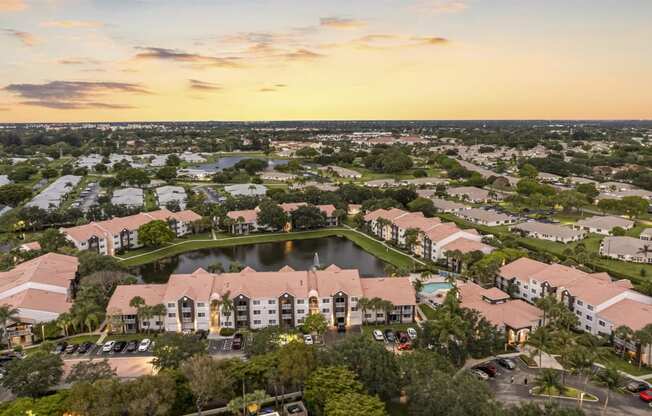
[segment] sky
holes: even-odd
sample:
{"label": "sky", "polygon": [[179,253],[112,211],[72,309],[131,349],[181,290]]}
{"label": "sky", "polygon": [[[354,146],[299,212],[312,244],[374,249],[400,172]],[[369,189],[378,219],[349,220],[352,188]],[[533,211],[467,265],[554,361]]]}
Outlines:
{"label": "sky", "polygon": [[0,0],[0,122],[215,120],[486,119],[652,119],[652,0],[363,0]]}

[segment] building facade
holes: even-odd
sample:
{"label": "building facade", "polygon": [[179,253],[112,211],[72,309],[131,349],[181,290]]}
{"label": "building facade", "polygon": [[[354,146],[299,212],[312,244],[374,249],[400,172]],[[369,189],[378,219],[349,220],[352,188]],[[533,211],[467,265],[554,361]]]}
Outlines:
{"label": "building facade", "polygon": [[[258,207],[252,210],[247,210],[231,211],[226,214],[233,221],[229,227],[232,234],[239,235],[249,234],[250,232],[264,231],[266,228],[257,223],[257,218],[259,209]],[[326,225],[328,227],[339,225],[339,220],[335,215],[336,207],[330,203],[329,205],[316,205],[325,217]],[[305,203],[285,203],[278,205],[289,215],[290,220],[284,228],[284,231],[291,231],[294,227],[292,220],[292,212],[302,206],[309,205]]]}

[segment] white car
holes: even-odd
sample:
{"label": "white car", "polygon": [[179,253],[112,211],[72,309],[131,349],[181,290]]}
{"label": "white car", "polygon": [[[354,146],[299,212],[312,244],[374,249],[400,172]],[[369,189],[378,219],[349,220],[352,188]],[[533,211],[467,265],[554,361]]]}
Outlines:
{"label": "white car", "polygon": [[480,370],[476,369],[470,369],[469,372],[478,379],[484,381],[485,381],[489,380],[489,376],[484,372]]}
{"label": "white car", "polygon": [[138,351],[141,352],[147,352],[151,345],[151,340],[147,338],[146,338],[142,340],[141,341],[138,347]]}
{"label": "white car", "polygon": [[114,347],[116,341],[114,341],[112,340],[105,343],[102,349],[103,352],[108,353],[106,352],[111,352]]}
{"label": "white car", "polygon": [[380,341],[384,341],[384,337],[382,332],[378,329],[374,329],[376,330],[373,330],[373,336],[375,340]]}
{"label": "white car", "polygon": [[407,328],[407,333],[410,338],[411,339],[413,340],[417,338],[417,333],[415,329],[410,327],[411,328]]}
{"label": "white car", "polygon": [[315,342],[314,341],[311,335],[307,334],[309,335],[304,335],[304,343],[307,345],[311,345]]}

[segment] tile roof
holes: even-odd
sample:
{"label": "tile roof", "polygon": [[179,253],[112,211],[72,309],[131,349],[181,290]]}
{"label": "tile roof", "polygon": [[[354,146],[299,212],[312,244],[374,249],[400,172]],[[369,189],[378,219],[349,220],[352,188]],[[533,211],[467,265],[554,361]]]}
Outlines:
{"label": "tile roof", "polygon": [[491,246],[483,243],[479,241],[472,240],[465,238],[458,238],[447,244],[442,247],[443,252],[449,251],[453,251],[458,250],[463,253],[468,253],[474,251],[480,251],[487,254],[495,249]]}
{"label": "tile roof", "polygon": [[4,272],[0,272],[0,295],[4,292],[10,289],[21,285],[30,282],[46,284],[56,286],[67,289],[70,284],[70,280],[74,279],[79,263],[77,257],[64,255],[56,253],[49,253],[20,264],[8,271]]}
{"label": "tile roof", "polygon": [[391,302],[395,305],[416,305],[416,294],[409,277],[391,277],[389,278],[368,278],[360,279],[364,296],[369,299],[377,297]]}
{"label": "tile roof", "polygon": [[626,326],[635,331],[639,330],[649,324],[652,324],[652,305],[643,303],[632,299],[624,299],[599,312],[600,316],[608,320],[614,325],[614,329],[622,325]]}
{"label": "tile roof", "polygon": [[620,217],[614,216],[595,216],[588,218],[577,221],[575,225],[579,226],[593,228],[607,229],[611,229],[615,227],[630,228],[634,225],[634,222]]}

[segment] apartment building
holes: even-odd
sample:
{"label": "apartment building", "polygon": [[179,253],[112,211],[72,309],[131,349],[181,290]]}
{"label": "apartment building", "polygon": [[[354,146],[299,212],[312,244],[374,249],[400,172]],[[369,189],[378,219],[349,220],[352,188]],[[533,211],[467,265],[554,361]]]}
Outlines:
{"label": "apartment building", "polygon": [[481,242],[482,236],[474,229],[461,230],[455,223],[443,223],[437,218],[425,218],[422,213],[411,213],[395,208],[387,210],[381,209],[373,211],[365,215],[366,228],[377,237],[386,241],[392,241],[401,246],[406,246],[406,233],[411,229],[416,229],[418,232],[416,244],[412,245],[411,250],[416,255],[434,261],[444,258],[446,252],[458,250],[463,252],[480,251],[487,253],[491,252],[494,248]]}
{"label": "apartment building", "polygon": [[79,263],[77,257],[64,255],[56,253],[49,253],[20,264],[8,271],[0,273],[0,305],[5,305],[18,309],[17,319],[7,323],[6,334],[11,346],[24,345],[31,345],[33,341],[32,327],[37,323],[54,321],[61,313],[68,312],[72,304],[79,278],[77,271]]}
{"label": "apartment building", "polygon": [[630,262],[652,264],[652,246],[649,240],[645,240],[642,233],[641,238],[637,238],[625,236],[610,236],[606,237],[600,242],[599,253],[604,256],[610,257],[618,260]]}
{"label": "apartment building", "polygon": [[[636,330],[652,323],[652,298],[634,291],[631,283],[628,279],[614,280],[606,273],[587,273],[580,270],[558,264],[548,264],[525,258],[521,258],[502,267],[496,282],[497,286],[514,297],[533,303],[542,296],[552,295],[565,304],[577,315],[579,322],[578,328],[594,335],[608,336],[621,325],[626,325]],[[644,362],[650,362],[651,358],[648,353],[644,358]]]}
{"label": "apartment building", "polygon": [[467,208],[453,213],[460,218],[473,223],[488,226],[497,226],[515,224],[518,220],[518,218],[514,216],[490,210],[475,208]]}
{"label": "apartment building", "polygon": [[579,241],[585,237],[586,232],[577,230],[557,224],[530,221],[512,226],[510,230],[516,231],[525,236],[533,238],[565,243],[576,241]]}
{"label": "apartment building", "polygon": [[[128,332],[143,328],[160,329],[173,332],[182,332],[202,330],[217,332],[221,328],[242,328],[259,329],[271,326],[294,328],[300,326],[308,315],[321,313],[332,327],[360,325],[363,321],[405,323],[413,322],[416,304],[416,295],[409,278],[360,278],[358,270],[342,269],[334,264],[323,270],[296,271],[287,265],[277,272],[258,272],[248,267],[237,273],[212,274],[200,268],[191,274],[172,275],[167,283],[151,285],[119,285],[108,303],[107,314],[112,317],[112,331]],[[135,309],[128,305],[135,296],[141,296],[148,305],[165,304],[166,312],[164,317],[154,317],[145,322],[138,322]],[[392,302],[394,309],[386,317],[384,311],[366,310],[364,317],[357,303],[363,297],[368,298],[377,297]],[[220,301],[225,294],[233,301],[233,311],[221,307]]]}
{"label": "apartment building", "polygon": [[192,223],[202,217],[190,210],[172,212],[166,209],[162,209],[157,211],[145,212],[125,217],[119,217],[108,220],[67,228],[61,228],[60,231],[65,234],[67,239],[73,243],[78,250],[92,250],[104,255],[114,255],[119,251],[137,248],[142,246],[138,239],[138,228],[143,225],[155,220],[166,221],[178,237],[192,233]]}
{"label": "apartment building", "polygon": [[[231,234],[241,235],[264,230],[264,228],[257,223],[257,216],[260,208],[249,210],[245,210],[231,211],[226,214],[234,222],[230,227]],[[335,215],[336,207],[331,204],[326,205],[316,205],[325,217],[327,227],[339,225],[339,220]],[[290,231],[294,228],[291,217],[293,211],[302,206],[309,205],[305,203],[284,203],[278,205],[290,216],[290,220],[284,228],[284,231]]]}

